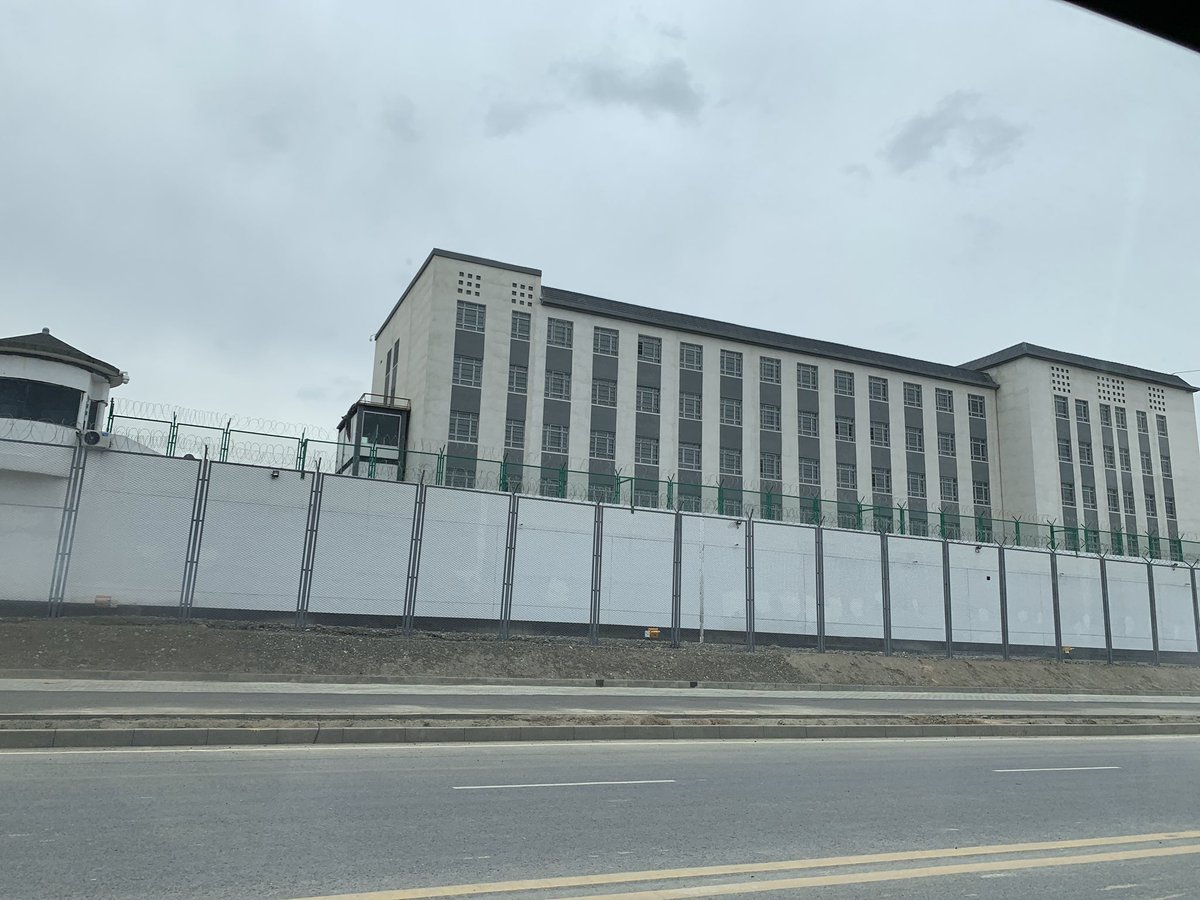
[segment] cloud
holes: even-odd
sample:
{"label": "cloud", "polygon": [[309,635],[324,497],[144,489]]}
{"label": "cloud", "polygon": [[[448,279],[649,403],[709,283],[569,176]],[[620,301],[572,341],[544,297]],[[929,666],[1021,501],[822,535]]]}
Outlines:
{"label": "cloud", "polygon": [[951,175],[980,175],[1004,165],[1010,161],[1024,134],[1022,129],[997,116],[979,114],[974,111],[980,100],[979,94],[964,92],[954,92],[944,96],[932,113],[913,116],[904,123],[883,150],[882,155],[896,173],[905,173],[925,163],[937,163],[946,168]]}
{"label": "cloud", "polygon": [[415,117],[414,104],[408,97],[398,96],[385,103],[381,116],[383,125],[386,131],[398,140],[406,142],[414,141],[419,137],[415,124]]}
{"label": "cloud", "polygon": [[584,63],[565,64],[559,67],[565,76],[565,83],[569,93],[579,99],[599,105],[628,106],[652,117],[663,113],[687,120],[695,120],[704,104],[704,94],[695,83],[685,61],[676,58],[659,62],[641,69],[635,69],[612,61],[596,60]]}
{"label": "cloud", "polygon": [[493,105],[488,111],[485,118],[485,134],[494,137],[504,137],[525,131],[534,121],[559,109],[559,104],[544,102],[524,102],[502,101]]}
{"label": "cloud", "polygon": [[860,163],[846,164],[842,169],[842,173],[846,176],[864,181],[872,181],[873,175],[871,170],[867,165]]}

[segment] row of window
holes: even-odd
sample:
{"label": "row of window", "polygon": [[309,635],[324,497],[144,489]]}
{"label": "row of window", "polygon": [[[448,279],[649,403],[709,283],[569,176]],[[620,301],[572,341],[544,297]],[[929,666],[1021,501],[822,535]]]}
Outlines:
{"label": "row of window", "polygon": [[[1104,468],[1116,470],[1119,458],[1120,470],[1124,472],[1132,472],[1130,449],[1124,447],[1118,448],[1105,444],[1103,448]],[[1079,461],[1081,465],[1094,466],[1092,443],[1080,441],[1078,447]],[[1058,443],[1058,458],[1060,462],[1072,463],[1072,444],[1069,438],[1059,438]],[[1141,473],[1147,475],[1153,474],[1153,455],[1150,451],[1140,450]],[[1167,453],[1160,453],[1161,474],[1165,478],[1173,478],[1170,455]]]}
{"label": "row of window", "polygon": [[[1124,502],[1124,512],[1128,515],[1136,515],[1136,503],[1135,492],[1129,488],[1121,491],[1114,487],[1108,487],[1107,492],[1108,512],[1119,515],[1122,511],[1122,498]],[[1080,499],[1085,510],[1097,510],[1097,492],[1094,486],[1085,484],[1080,486]],[[1061,487],[1062,502],[1065,507],[1076,507],[1075,485],[1070,482],[1062,482]],[[1145,499],[1147,517],[1153,518],[1158,516],[1156,496],[1152,493],[1147,493]],[[1176,519],[1176,506],[1174,497],[1167,494],[1164,498],[1164,511],[1168,519]]]}
{"label": "row of window", "polygon": [[[1114,426],[1120,429],[1127,429],[1127,416],[1125,407],[1099,403],[1100,425],[1110,427]],[[1070,406],[1068,398],[1062,395],[1054,395],[1054,407],[1056,418],[1070,419]],[[1074,403],[1076,421],[1083,423],[1090,423],[1090,412],[1088,400],[1076,399]],[[1135,411],[1138,431],[1145,434],[1149,433],[1148,414],[1142,410]],[[1168,437],[1167,419],[1164,414],[1156,414],[1156,425],[1159,436]]]}
{"label": "row of window", "polygon": [[[458,301],[456,325],[460,330],[484,332],[486,323],[486,306],[466,301]],[[551,346],[573,349],[573,323],[569,320],[547,317],[547,343]],[[593,352],[601,355],[620,356],[620,334],[618,330],[595,325],[593,332]],[[680,369],[703,372],[703,345],[680,342]],[[660,338],[643,335],[638,335],[638,360],[662,364],[662,343]],[[720,375],[743,378],[743,352],[721,349],[720,354]],[[772,384],[781,384],[782,361],[778,358],[764,356],[759,358],[760,382]],[[517,340],[531,340],[531,313],[513,311],[511,337]],[[817,366],[797,362],[797,381],[800,389],[817,390],[819,386]],[[834,391],[838,394],[852,397],[855,393],[855,373],[843,370],[834,370]],[[868,379],[868,395],[870,399],[887,402],[889,398],[889,380],[871,375]],[[904,406],[921,408],[923,404],[922,385],[903,382]],[[949,389],[935,388],[935,406],[938,411],[954,412],[953,392]],[[986,401],[983,395],[968,394],[968,414],[982,419],[986,414]]]}

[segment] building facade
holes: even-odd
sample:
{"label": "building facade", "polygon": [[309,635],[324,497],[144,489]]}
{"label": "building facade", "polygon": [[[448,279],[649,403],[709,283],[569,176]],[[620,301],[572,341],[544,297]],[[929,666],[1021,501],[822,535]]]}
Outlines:
{"label": "building facade", "polygon": [[[945,365],[639,306],[544,286],[540,270],[434,249],[377,332],[372,394],[410,401],[406,449],[438,455],[444,483],[666,507],[792,518],[810,510],[859,528],[866,513],[917,534],[1010,518],[1172,535],[1200,530],[1196,499],[1200,469],[1191,387],[1178,378],[1022,345],[964,366]],[[1129,398],[1127,429],[1101,424],[1101,398],[1119,382]],[[1130,480],[1135,499],[1128,514],[1101,519],[1098,499]],[[1104,472],[1100,453],[1110,442],[1119,465],[1124,447],[1141,459],[1146,442],[1154,467]],[[1063,428],[1071,431],[1070,494],[1065,465],[1054,454]],[[1096,429],[1091,463],[1083,464],[1084,426]],[[1077,420],[1072,402],[1086,400],[1096,423]],[[1056,388],[1061,368],[1071,371],[1072,388]],[[1067,421],[1057,417],[1063,395],[1069,399]],[[1135,431],[1144,414],[1150,433]]]}

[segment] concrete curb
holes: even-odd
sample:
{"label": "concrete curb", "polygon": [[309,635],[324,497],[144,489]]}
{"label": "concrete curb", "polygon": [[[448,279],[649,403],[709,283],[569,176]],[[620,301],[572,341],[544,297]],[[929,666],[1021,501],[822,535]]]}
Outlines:
{"label": "concrete curb", "polygon": [[827,739],[842,738],[1094,736],[1152,735],[1200,735],[1200,723],[1074,724],[1032,723],[985,723],[977,724],[803,725],[684,725],[474,726],[300,728],[195,728],[29,729],[0,730],[0,749],[24,749],[102,747],[240,746],[294,744],[380,744],[577,741],[756,739]]}
{"label": "concrete curb", "polygon": [[1126,689],[1092,690],[1077,688],[960,687],[922,684],[894,685],[656,680],[589,678],[481,678],[438,676],[340,676],[281,673],[148,672],[124,670],[66,670],[0,669],[0,678],[166,681],[205,681],[235,683],[272,683],[435,685],[529,686],[562,687],[598,687],[778,691],[901,692],[1032,694],[1122,695],[1137,696],[1200,696],[1200,692]]}

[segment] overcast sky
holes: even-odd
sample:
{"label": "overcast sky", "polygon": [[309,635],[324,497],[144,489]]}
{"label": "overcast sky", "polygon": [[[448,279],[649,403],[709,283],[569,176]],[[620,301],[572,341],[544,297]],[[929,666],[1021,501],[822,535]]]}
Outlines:
{"label": "overcast sky", "polygon": [[549,286],[957,364],[1022,340],[1167,371],[1200,368],[1195,300],[1200,270],[1200,56],[1054,0],[863,2],[409,2],[2,2],[0,12],[0,332],[10,336],[49,327],[60,337],[131,372],[118,397],[329,426],[370,383],[373,333],[432,246],[540,268]]}

